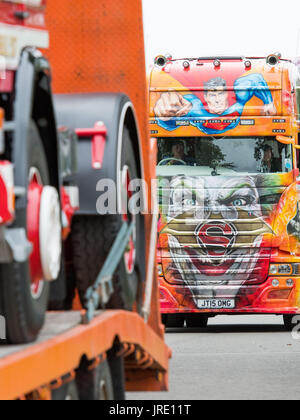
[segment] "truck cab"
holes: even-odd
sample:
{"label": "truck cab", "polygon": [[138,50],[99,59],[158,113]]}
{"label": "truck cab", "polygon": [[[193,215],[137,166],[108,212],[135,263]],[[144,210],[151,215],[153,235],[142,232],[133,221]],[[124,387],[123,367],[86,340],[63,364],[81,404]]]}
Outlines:
{"label": "truck cab", "polygon": [[150,134],[157,139],[158,151],[157,175],[159,184],[160,219],[158,227],[159,243],[157,256],[161,296],[161,309],[168,326],[181,326],[186,322],[191,327],[207,325],[208,318],[217,314],[252,314],[263,313],[284,315],[285,325],[290,328],[293,314],[299,313],[300,269],[299,191],[298,147],[298,111],[296,93],[299,76],[297,66],[281,57],[280,53],[261,58],[229,57],[207,57],[175,60],[161,56],[156,59],[150,78]]}

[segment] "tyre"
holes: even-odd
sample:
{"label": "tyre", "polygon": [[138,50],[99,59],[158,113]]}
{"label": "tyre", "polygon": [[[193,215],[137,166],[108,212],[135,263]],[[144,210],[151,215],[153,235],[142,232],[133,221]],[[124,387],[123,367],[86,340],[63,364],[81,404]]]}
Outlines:
{"label": "tyre", "polygon": [[118,352],[123,348],[119,345],[115,345],[107,354],[107,360],[109,365],[113,383],[114,400],[120,401],[124,401],[126,399],[125,394],[125,373],[124,356],[118,356]]}
{"label": "tyre", "polygon": [[52,400],[55,401],[77,401],[79,400],[79,396],[77,388],[75,381],[66,384],[57,389],[52,391]]}
{"label": "tyre", "polygon": [[167,326],[167,322],[168,316],[167,314],[162,314],[162,321],[163,325]]}
{"label": "tyre", "polygon": [[[129,247],[121,261],[113,278],[113,283],[114,291],[106,307],[110,309],[121,309],[132,310],[134,303],[140,309],[142,296],[138,292],[142,268],[140,268],[138,263],[141,259],[139,254],[143,248],[144,235],[143,222],[143,218],[141,215],[131,216],[127,207],[127,215],[83,216],[82,215],[75,217],[73,221],[71,237],[73,256],[73,264],[76,281],[76,286],[78,290],[82,305],[85,306],[85,297],[86,291],[90,286],[94,284],[124,221],[131,221],[134,216],[135,228],[130,241]],[[124,128],[121,168],[126,168],[127,176],[131,179],[138,179],[138,173],[133,148],[128,130]]]}
{"label": "tyre", "polygon": [[208,324],[208,316],[203,314],[195,313],[190,313],[192,314],[187,314],[185,318],[186,320],[186,326],[189,328],[206,328]]}
{"label": "tyre", "polygon": [[185,322],[184,314],[168,314],[166,320],[166,327],[169,328],[183,328],[184,326],[184,320]]}
{"label": "tyre", "polygon": [[299,317],[300,316],[295,314],[293,315],[283,315],[284,326],[287,331],[292,331],[296,326],[300,324]]}
{"label": "tyre", "polygon": [[105,361],[92,370],[89,370],[88,365],[86,364],[82,366],[77,372],[76,381],[80,401],[95,401],[114,400],[114,394],[113,383],[108,361]]}
{"label": "tyre", "polygon": [[[23,263],[14,262],[0,265],[0,294],[2,315],[6,318],[7,332],[7,339],[9,343],[15,344],[19,344],[31,342],[35,340],[44,323],[47,308],[49,292],[49,282],[40,282],[33,285],[31,278],[29,260]],[[39,137],[37,129],[32,124],[28,139],[28,175],[31,168],[36,168],[44,185],[49,185],[49,175],[47,162],[43,146]],[[26,217],[24,217],[24,224],[26,224]]]}

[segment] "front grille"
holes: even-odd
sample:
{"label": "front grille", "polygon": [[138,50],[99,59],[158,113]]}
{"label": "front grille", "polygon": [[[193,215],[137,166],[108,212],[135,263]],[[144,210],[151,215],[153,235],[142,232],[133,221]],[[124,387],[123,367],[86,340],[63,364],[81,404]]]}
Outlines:
{"label": "front grille", "polygon": [[226,258],[214,258],[214,260],[207,260],[195,250],[191,251],[186,249],[170,249],[171,258],[162,258],[164,278],[171,284],[196,286],[223,285],[229,286],[240,285],[256,285],[264,283],[268,277],[269,263],[270,259],[271,249],[267,248],[260,248],[262,249],[235,250],[234,254]]}

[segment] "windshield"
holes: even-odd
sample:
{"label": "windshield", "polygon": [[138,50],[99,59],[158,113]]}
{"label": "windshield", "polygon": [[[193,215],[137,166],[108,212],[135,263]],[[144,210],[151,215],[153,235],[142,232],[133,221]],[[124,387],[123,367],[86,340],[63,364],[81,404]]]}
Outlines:
{"label": "windshield", "polygon": [[158,138],[158,175],[172,175],[178,173],[180,165],[180,173],[186,173],[198,175],[228,175],[236,173],[249,173],[253,174],[262,173],[284,173],[289,172],[293,169],[292,149],[291,145],[282,144],[276,141],[275,137],[227,137],[221,138],[208,137],[190,138]]}

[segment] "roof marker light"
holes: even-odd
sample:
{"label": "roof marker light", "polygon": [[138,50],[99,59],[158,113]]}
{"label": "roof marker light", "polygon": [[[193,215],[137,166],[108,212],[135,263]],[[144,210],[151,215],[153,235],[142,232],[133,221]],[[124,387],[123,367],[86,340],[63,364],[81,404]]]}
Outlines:
{"label": "roof marker light", "polygon": [[215,62],[213,63],[214,65],[214,67],[218,68],[222,65],[221,64],[220,60],[217,59],[213,61]]}
{"label": "roof marker light", "polygon": [[164,67],[167,63],[167,58],[165,56],[161,55],[160,55],[155,58],[154,62],[157,67]]}
{"label": "roof marker light", "polygon": [[188,69],[190,67],[190,63],[188,61],[184,61],[183,63],[183,67],[186,69]]}
{"label": "roof marker light", "polygon": [[280,60],[281,56],[281,54],[279,53],[274,53],[276,54],[272,54],[268,56],[266,60],[268,65],[272,66],[276,66]]}

